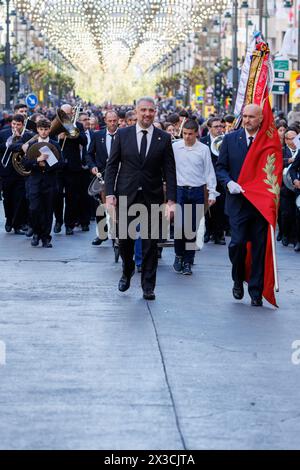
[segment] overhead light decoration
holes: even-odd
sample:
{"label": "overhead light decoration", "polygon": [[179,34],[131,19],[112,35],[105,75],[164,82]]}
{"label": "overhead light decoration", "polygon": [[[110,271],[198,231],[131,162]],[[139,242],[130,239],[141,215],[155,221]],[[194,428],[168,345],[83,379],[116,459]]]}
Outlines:
{"label": "overhead light decoration", "polygon": [[130,63],[139,66],[144,72],[168,56],[179,44],[187,39],[190,34],[201,29],[207,20],[223,12],[228,4],[228,0],[47,0],[15,0],[15,4],[18,10],[35,25],[39,27],[51,46],[58,50],[78,69],[86,73],[93,72],[101,67],[104,72],[111,70],[115,73],[119,73],[126,69]]}

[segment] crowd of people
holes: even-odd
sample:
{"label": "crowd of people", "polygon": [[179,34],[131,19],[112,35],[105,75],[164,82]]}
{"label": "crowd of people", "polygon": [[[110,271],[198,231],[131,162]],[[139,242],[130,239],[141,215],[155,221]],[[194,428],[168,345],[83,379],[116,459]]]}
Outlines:
{"label": "crowd of people", "polygon": [[[177,273],[191,275],[195,252],[196,236],[186,240],[184,230],[184,209],[186,204],[192,205],[191,228],[193,233],[197,232],[199,220],[194,209],[199,205],[206,207],[204,242],[226,246],[226,236],[230,236],[232,227],[225,209],[226,194],[232,189],[225,184],[218,168],[220,154],[225,136],[234,132],[234,115],[212,115],[205,120],[199,111],[193,112],[189,109],[165,109],[152,99],[144,98],[137,101],[136,106],[111,106],[99,107],[84,103],[75,109],[71,104],[63,104],[58,112],[51,108],[38,107],[31,114],[25,104],[16,104],[13,113],[4,113],[0,122],[0,165],[1,191],[5,216],[5,231],[30,238],[32,246],[52,247],[52,231],[60,233],[64,224],[66,236],[73,236],[75,227],[80,227],[82,231],[89,231],[91,220],[105,226],[105,233],[98,233],[91,243],[99,247],[108,237],[108,227],[106,221],[109,211],[117,207],[116,196],[125,195],[130,199],[129,205],[138,202],[146,205],[166,202],[170,221],[174,210],[173,206],[176,202],[182,209],[182,222],[174,242],[175,257],[173,267]],[[281,189],[277,239],[284,246],[293,245],[296,252],[300,252],[300,211],[296,204],[296,200],[300,193],[300,183],[298,173],[300,169],[300,152],[295,138],[300,134],[300,123],[296,114],[286,117],[280,111],[274,118],[281,142],[284,167],[288,169],[292,184],[292,188],[283,184]],[[151,239],[148,244],[138,235],[141,228],[138,224],[136,240],[119,240],[120,251],[123,261],[123,273],[118,290],[127,291],[136,265],[142,273],[142,286],[145,299],[153,299],[156,279],[157,257],[161,256],[161,251]],[[104,176],[106,185],[106,199],[101,195],[96,199],[87,193],[92,179],[100,173]],[[98,206],[105,204],[105,208],[99,216]],[[236,285],[236,299],[242,294]]]}

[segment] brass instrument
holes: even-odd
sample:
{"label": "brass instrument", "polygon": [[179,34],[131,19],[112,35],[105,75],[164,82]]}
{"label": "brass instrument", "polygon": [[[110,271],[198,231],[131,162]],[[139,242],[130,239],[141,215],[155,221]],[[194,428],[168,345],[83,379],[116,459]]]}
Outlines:
{"label": "brass instrument", "polygon": [[56,117],[55,118],[52,122],[50,130],[50,138],[51,138],[61,133],[66,133],[68,138],[69,138],[73,139],[78,137],[79,135],[79,130],[74,124],[67,114],[62,110],[58,109],[56,113]]}
{"label": "brass instrument", "polygon": [[212,153],[217,156],[219,156],[221,146],[225,135],[223,133],[212,140],[210,148]]}
{"label": "brass instrument", "polygon": [[6,142],[6,149],[2,158],[1,161],[2,166],[5,168],[8,166],[12,153],[12,151],[9,153],[7,157],[6,156],[9,148],[14,141],[14,138],[17,137],[14,133],[10,136],[9,136]]}
{"label": "brass instrument", "polygon": [[[22,163],[23,154],[23,150],[18,152],[13,152],[12,155],[12,164],[16,172],[22,176],[26,176],[26,177],[30,175],[31,171],[25,169]],[[39,135],[36,135],[26,142],[25,143],[25,144],[29,144],[33,142],[38,139]]]}

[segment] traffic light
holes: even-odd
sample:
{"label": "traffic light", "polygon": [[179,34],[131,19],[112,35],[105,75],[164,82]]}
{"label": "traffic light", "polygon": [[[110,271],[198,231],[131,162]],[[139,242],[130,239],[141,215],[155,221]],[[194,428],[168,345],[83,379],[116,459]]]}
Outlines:
{"label": "traffic light", "polygon": [[11,94],[16,94],[19,92],[20,84],[20,75],[18,71],[16,70],[15,69],[12,73],[10,84],[10,90]]}
{"label": "traffic light", "polygon": [[221,73],[217,73],[215,76],[214,87],[214,91],[215,97],[218,101],[221,99],[222,93],[223,84],[222,83],[222,75]]}

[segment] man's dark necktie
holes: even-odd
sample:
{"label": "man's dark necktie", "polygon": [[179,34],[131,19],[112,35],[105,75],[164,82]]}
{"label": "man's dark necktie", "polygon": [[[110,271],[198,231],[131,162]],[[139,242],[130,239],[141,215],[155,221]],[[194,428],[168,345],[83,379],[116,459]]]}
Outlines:
{"label": "man's dark necktie", "polygon": [[253,142],[254,138],[255,137],[251,136],[249,138],[248,150],[248,152]]}
{"label": "man's dark necktie", "polygon": [[140,158],[142,162],[144,161],[146,157],[147,145],[147,135],[148,131],[146,130],[142,130],[143,136],[142,136],[140,152]]}

